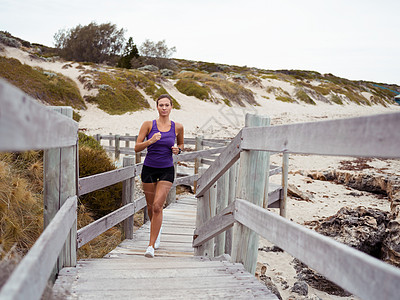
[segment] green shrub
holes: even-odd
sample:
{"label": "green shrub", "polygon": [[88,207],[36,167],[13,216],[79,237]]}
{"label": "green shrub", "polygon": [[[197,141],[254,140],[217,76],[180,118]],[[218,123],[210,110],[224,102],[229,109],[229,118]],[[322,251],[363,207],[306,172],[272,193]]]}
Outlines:
{"label": "green shrub", "polygon": [[237,103],[241,106],[245,106],[242,100],[246,100],[249,104],[258,105],[251,90],[245,88],[239,84],[234,82],[229,81],[224,79],[213,77],[207,74],[196,72],[185,72],[181,73],[176,76],[180,79],[192,79],[199,82],[203,83],[205,86],[215,90],[223,97]]}
{"label": "green shrub", "polygon": [[284,96],[277,96],[276,99],[277,100],[284,102],[290,103],[294,103],[296,101],[292,99],[292,98]]}
{"label": "green shrub", "polygon": [[300,100],[304,102],[309,104],[316,105],[316,104],[308,95],[304,90],[298,90],[296,93],[296,97]]}
{"label": "green shrub", "polygon": [[40,100],[50,105],[59,106],[72,106],[73,108],[82,109],[86,107],[76,83],[69,78],[57,73],[44,72],[41,68],[34,69],[27,65],[21,63],[19,60],[0,56],[0,77],[4,78],[12,84],[19,88],[32,97]]}
{"label": "green shrub", "polygon": [[227,99],[223,99],[223,101],[227,106],[232,107],[232,103]]}
{"label": "green shrub", "polygon": [[[106,152],[94,138],[87,136],[83,133],[79,133],[79,177],[85,177],[113,170],[117,169],[116,168],[109,157]],[[79,197],[80,202],[92,213],[95,218],[99,218],[117,209],[121,206],[122,198],[122,183],[117,183],[117,184],[95,191]]]}
{"label": "green shrub", "polygon": [[343,104],[343,102],[340,97],[335,94],[333,94],[332,93],[331,98],[330,100],[335,103],[341,105]]}
{"label": "green shrub", "polygon": [[148,103],[141,93],[136,88],[134,84],[127,78],[114,76],[113,74],[105,73],[97,73],[95,80],[99,87],[99,93],[95,96],[90,96],[85,99],[89,102],[92,102],[97,104],[99,108],[112,115],[121,114],[128,112],[141,110],[141,109],[150,107]]}
{"label": "green shrub", "polygon": [[183,78],[178,81],[175,85],[176,88],[182,93],[188,96],[193,96],[201,100],[204,100],[209,99],[209,95],[210,89],[199,84],[194,80],[189,78]]}

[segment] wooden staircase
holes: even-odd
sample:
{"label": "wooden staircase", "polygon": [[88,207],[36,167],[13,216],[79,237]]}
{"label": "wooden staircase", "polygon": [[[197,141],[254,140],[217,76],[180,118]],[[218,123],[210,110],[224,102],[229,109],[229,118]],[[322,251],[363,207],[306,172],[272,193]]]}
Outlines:
{"label": "wooden staircase", "polygon": [[186,196],[164,209],[163,229],[160,248],[155,251],[155,259],[144,258],[144,253],[148,244],[149,234],[149,222],[135,232],[133,239],[124,241],[115,249],[101,259],[79,260],[76,268],[66,268],[62,269],[53,289],[56,294],[66,295],[66,299],[209,299],[233,298],[238,299],[278,299],[269,290],[252,275],[245,270],[242,264],[231,263],[224,258],[211,260],[206,257],[195,257],[192,245],[193,234],[195,226],[197,199],[191,196]]}

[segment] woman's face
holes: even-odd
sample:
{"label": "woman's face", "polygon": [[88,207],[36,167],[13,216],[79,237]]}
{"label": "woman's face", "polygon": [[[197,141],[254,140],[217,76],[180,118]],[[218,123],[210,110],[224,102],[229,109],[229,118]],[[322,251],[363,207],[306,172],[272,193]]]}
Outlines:
{"label": "woman's face", "polygon": [[169,99],[167,98],[163,98],[158,101],[158,103],[157,108],[160,116],[168,116],[170,113],[172,109],[171,103]]}

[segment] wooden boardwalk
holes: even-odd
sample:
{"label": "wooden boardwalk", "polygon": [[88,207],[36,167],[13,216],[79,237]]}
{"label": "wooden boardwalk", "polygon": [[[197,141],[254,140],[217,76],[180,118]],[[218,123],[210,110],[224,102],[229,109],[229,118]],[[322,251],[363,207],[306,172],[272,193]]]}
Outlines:
{"label": "wooden boardwalk", "polygon": [[250,299],[256,298],[265,299],[278,299],[269,290],[252,275],[245,271],[242,265],[231,263],[225,260],[212,260],[202,257],[195,257],[192,242],[195,225],[197,200],[193,197],[186,196],[164,209],[163,229],[160,248],[156,250],[154,259],[145,258],[144,253],[148,244],[149,234],[149,222],[136,231],[133,239],[124,241],[104,258],[98,259],[79,260],[76,268],[63,268],[53,288],[56,293],[67,295],[67,299],[197,299],[219,299],[223,298]]}

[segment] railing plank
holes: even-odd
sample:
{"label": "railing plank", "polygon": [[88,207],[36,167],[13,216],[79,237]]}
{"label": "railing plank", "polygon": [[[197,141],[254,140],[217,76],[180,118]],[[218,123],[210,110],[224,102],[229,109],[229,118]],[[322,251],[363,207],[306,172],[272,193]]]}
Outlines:
{"label": "railing plank", "polygon": [[193,185],[194,181],[198,179],[198,174],[193,174],[195,175],[192,175],[176,178],[174,182],[173,186],[180,185]]}
{"label": "railing plank", "polygon": [[69,232],[76,219],[77,197],[75,196],[67,199],[64,204],[27,254],[18,265],[0,292],[0,299],[40,299],[43,292],[46,286],[48,279]]}
{"label": "railing plank", "polygon": [[193,247],[197,247],[208,241],[223,232],[227,229],[233,226],[233,224],[235,221],[234,214],[235,206],[235,202],[233,202],[224,209],[217,215],[207,221],[195,230],[193,240]]}
{"label": "railing plank", "polygon": [[91,192],[117,183],[128,179],[135,176],[135,172],[136,168],[135,166],[126,167],[110,171],[82,178],[79,179],[78,186],[78,196],[80,196]]}
{"label": "railing plank", "polygon": [[58,147],[65,147],[75,145],[77,141],[78,123],[67,117],[53,111],[32,98],[20,90],[4,80],[0,78],[0,151],[19,151],[41,149],[46,149]]}
{"label": "railing plank", "polygon": [[138,211],[143,208],[147,205],[144,196],[124,206],[101,218],[78,230],[77,234],[77,238],[78,248],[84,245],[96,237],[134,214]]}
{"label": "railing plank", "polygon": [[248,150],[253,150],[276,151],[292,153],[346,156],[377,157],[381,157],[396,158],[400,157],[400,113],[389,113],[369,116],[345,119],[303,123],[259,128],[253,127],[243,129],[243,137],[242,148]]}
{"label": "railing plank", "polygon": [[242,135],[242,129],[226,148],[219,156],[215,161],[199,179],[197,182],[197,193],[196,197],[202,196],[206,190],[210,188],[210,186],[216,182],[223,173],[229,169],[231,165],[237,161],[240,156],[241,149]]}
{"label": "railing plank", "polygon": [[236,208],[235,219],[239,222],[283,249],[313,269],[320,273],[346,290],[361,298],[366,300],[385,299],[398,299],[400,292],[400,270],[375,258],[297,224],[244,200],[236,199]]}
{"label": "railing plank", "polygon": [[199,157],[203,158],[206,157],[214,157],[214,154],[222,153],[226,148],[225,146],[223,147],[215,148],[206,150],[202,150],[194,152],[189,152],[177,155],[174,156],[174,162],[177,161],[177,162],[182,161],[189,161]]}

